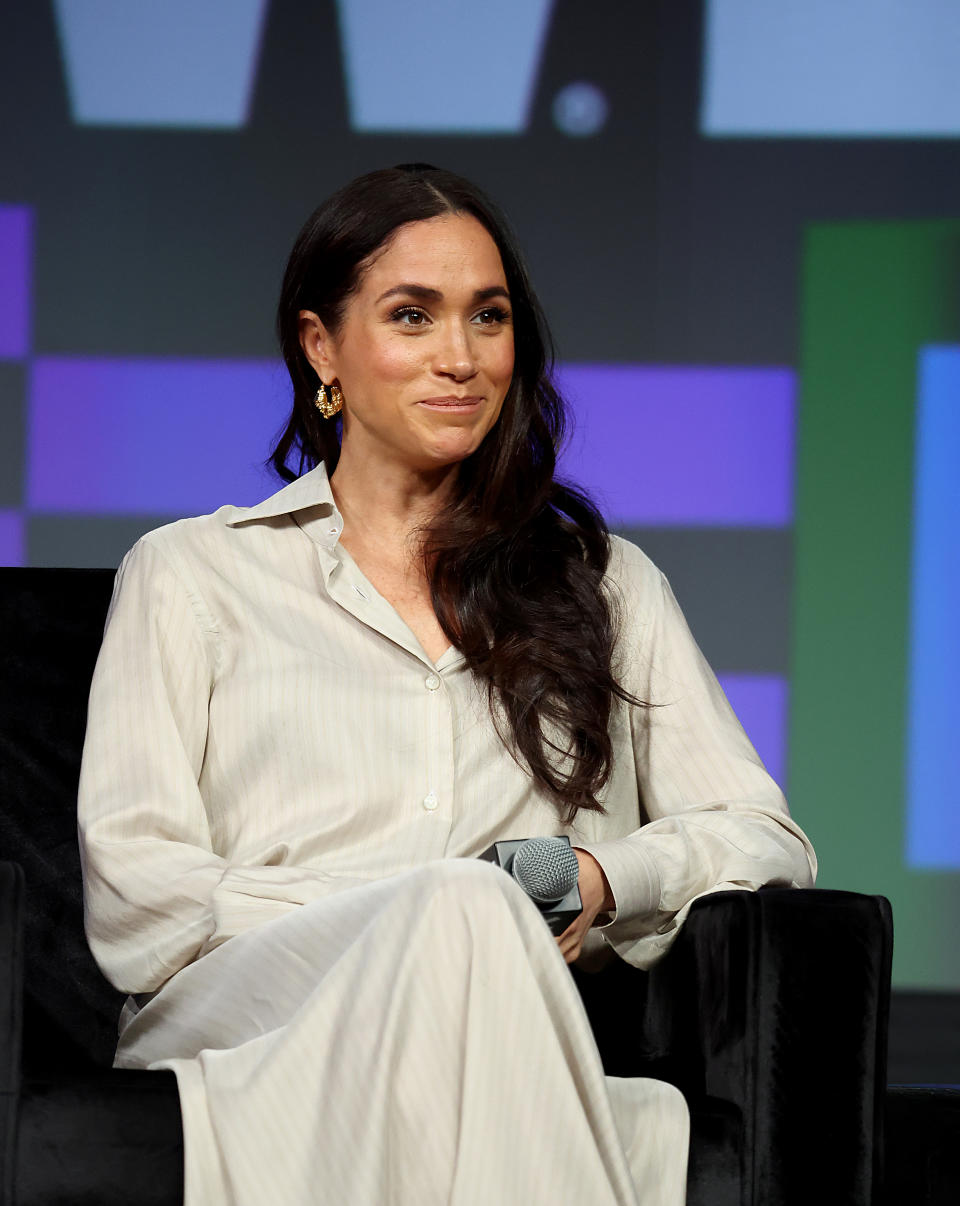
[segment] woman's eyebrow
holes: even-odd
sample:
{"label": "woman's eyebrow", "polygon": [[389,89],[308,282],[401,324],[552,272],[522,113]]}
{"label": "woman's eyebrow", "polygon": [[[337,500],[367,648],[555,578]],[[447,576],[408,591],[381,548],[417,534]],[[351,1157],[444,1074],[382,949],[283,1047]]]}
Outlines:
{"label": "woman's eyebrow", "polygon": [[[413,296],[422,300],[439,301],[443,299],[442,292],[434,288],[414,283],[401,283],[385,291],[377,300],[377,304],[390,297],[397,295]],[[504,286],[496,285],[476,290],[473,296],[473,301],[478,302],[488,300],[494,297],[502,297],[509,301],[509,294]]]}
{"label": "woman's eyebrow", "polygon": [[497,285],[475,291],[474,300],[478,302],[491,299],[495,297],[501,297],[509,302],[510,296],[508,291],[505,287]]}

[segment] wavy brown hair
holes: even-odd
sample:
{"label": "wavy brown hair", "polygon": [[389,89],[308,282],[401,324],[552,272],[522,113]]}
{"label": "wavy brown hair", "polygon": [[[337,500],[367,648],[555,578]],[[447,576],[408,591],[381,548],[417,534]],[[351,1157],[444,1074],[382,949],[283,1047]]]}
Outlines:
{"label": "wavy brown hair", "polygon": [[293,411],[269,461],[287,482],[322,461],[332,476],[340,454],[341,422],[322,419],[312,403],[320,382],[299,344],[299,311],[311,310],[335,333],[368,261],[402,225],[451,213],[471,214],[487,229],[499,250],[511,299],[515,352],[514,374],[498,420],[477,450],[462,462],[449,503],[421,533],[435,612],[443,631],[486,685],[494,724],[507,749],[572,821],[579,809],[604,811],[598,795],[609,778],[613,753],[608,728],[614,697],[640,705],[616,680],[612,665],[618,625],[614,602],[603,581],[610,554],[609,532],[600,512],[583,491],[554,477],[566,419],[564,402],[551,381],[554,348],[516,242],[503,216],[475,185],[457,175],[423,164],[411,164],[365,174],[334,194],[309,217],[294,245],[283,281],[276,323],[281,349],[294,386]]}

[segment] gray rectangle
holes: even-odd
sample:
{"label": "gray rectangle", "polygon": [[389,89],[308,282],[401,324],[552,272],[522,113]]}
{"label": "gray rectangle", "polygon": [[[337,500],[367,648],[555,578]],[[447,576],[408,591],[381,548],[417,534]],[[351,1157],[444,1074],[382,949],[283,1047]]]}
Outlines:
{"label": "gray rectangle", "polygon": [[714,670],[787,675],[790,655],[789,627],[793,568],[793,538],[791,530],[724,528],[673,529],[635,528],[619,529],[619,533],[643,549],[667,576],[697,641]]}
{"label": "gray rectangle", "polygon": [[26,565],[38,567],[116,568],[124,555],[143,534],[178,517],[157,515],[100,516],[94,515],[44,514],[28,516],[26,542]]}

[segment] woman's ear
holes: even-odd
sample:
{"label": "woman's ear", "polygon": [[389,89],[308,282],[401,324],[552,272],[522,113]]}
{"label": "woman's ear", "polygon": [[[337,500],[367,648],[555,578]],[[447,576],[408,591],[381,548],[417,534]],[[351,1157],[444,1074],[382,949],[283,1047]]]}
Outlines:
{"label": "woman's ear", "polygon": [[333,339],[316,313],[302,309],[299,313],[299,333],[300,343],[306,357],[324,384],[329,385],[337,378],[333,360]]}

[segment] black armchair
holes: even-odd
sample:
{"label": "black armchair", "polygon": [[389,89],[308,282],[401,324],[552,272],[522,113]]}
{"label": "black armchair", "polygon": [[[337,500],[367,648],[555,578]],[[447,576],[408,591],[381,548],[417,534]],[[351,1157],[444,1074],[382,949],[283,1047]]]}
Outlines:
{"label": "black armchair", "polygon": [[[764,890],[758,893],[724,892],[698,900],[670,954],[649,974],[616,960],[597,974],[574,970],[608,1074],[660,1076],[683,1090],[692,1111],[689,1206],[806,1206],[812,1200],[863,1206],[879,1204],[882,1113],[892,937],[889,906],[883,898],[828,891]],[[0,660],[5,668],[0,703],[0,1079],[0,1206],[62,1203],[134,1206],[182,1202],[182,1140],[176,1082],[171,1073],[118,1071],[110,1068],[121,998],[99,975],[84,941],[74,804],[88,688],[113,579],[112,571],[0,570]]]}

